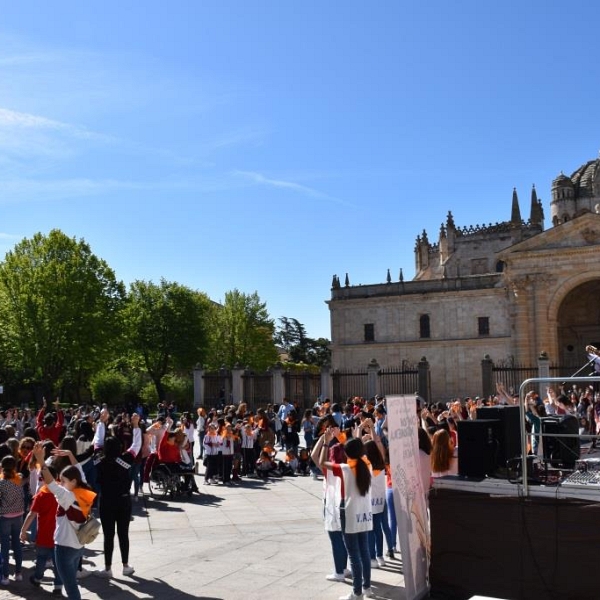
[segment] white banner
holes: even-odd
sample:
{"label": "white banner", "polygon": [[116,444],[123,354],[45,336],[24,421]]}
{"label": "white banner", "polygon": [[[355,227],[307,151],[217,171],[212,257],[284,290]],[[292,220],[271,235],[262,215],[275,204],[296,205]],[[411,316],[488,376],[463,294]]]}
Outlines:
{"label": "white banner", "polygon": [[387,396],[387,419],[390,461],[395,513],[397,519],[406,595],[407,600],[419,600],[428,594],[428,575],[430,540],[426,500],[420,473],[420,462],[419,458],[416,407],[416,401],[414,396]]}

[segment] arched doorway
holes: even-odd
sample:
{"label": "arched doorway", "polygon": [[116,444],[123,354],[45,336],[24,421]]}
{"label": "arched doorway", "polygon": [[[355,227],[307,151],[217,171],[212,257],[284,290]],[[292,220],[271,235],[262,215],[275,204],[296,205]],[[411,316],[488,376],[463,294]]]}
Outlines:
{"label": "arched doorway", "polygon": [[569,292],[563,300],[558,311],[557,325],[558,345],[560,365],[571,368],[575,371],[588,361],[584,346],[593,345],[600,349],[600,280],[592,280],[579,285]]}

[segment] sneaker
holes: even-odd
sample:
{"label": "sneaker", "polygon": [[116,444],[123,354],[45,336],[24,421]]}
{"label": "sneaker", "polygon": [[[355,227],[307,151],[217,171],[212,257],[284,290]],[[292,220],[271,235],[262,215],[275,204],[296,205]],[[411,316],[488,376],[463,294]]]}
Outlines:
{"label": "sneaker", "polygon": [[131,566],[123,566],[123,568],[122,572],[124,576],[128,576],[132,575],[135,571],[135,569]]}
{"label": "sneaker", "polygon": [[104,569],[106,570],[101,570],[95,571],[95,575],[96,575],[103,578],[111,578],[113,577],[112,570],[110,569]]}
{"label": "sneaker", "polygon": [[379,567],[382,567],[386,565],[385,559],[384,559],[382,555],[381,557],[377,557],[376,560],[378,564]]}
{"label": "sneaker", "polygon": [[375,569],[379,568],[379,564],[377,560],[375,559],[371,559],[371,568]]}
{"label": "sneaker", "polygon": [[15,573],[15,574],[14,578],[16,582],[20,582],[23,581],[23,577],[22,573],[18,572],[20,573]]}
{"label": "sneaker", "polygon": [[62,588],[54,588],[51,593],[52,596],[57,597],[61,597],[63,596],[62,592]]}
{"label": "sneaker", "polygon": [[204,485],[210,485],[211,483],[210,481],[206,480],[204,481]]}
{"label": "sneaker", "polygon": [[352,592],[351,593],[345,596],[339,598],[339,600],[362,600],[363,598],[363,594],[357,595]]}
{"label": "sneaker", "polygon": [[10,583],[10,581],[8,577],[2,577],[0,580],[0,584],[3,585],[9,585]]}
{"label": "sneaker", "polygon": [[39,588],[41,584],[41,580],[36,579],[33,574],[29,578],[30,583],[35,586]]}
{"label": "sneaker", "polygon": [[91,571],[87,569],[83,568],[80,570],[78,570],[76,576],[77,580],[85,579],[86,578],[92,574],[92,571]]}
{"label": "sneaker", "polygon": [[334,572],[335,573],[330,574],[326,576],[326,580],[330,581],[343,582],[344,580],[344,575],[342,574],[338,574]]}
{"label": "sneaker", "polygon": [[363,593],[364,597],[369,598],[373,598],[375,594],[374,593],[373,589],[370,587],[369,588],[365,588],[363,589]]}
{"label": "sneaker", "polygon": [[352,572],[351,570],[346,568],[345,570],[344,568],[344,573],[343,573],[345,578],[352,578]]}
{"label": "sneaker", "polygon": [[393,560],[395,559],[394,549],[390,549],[386,554],[387,557]]}

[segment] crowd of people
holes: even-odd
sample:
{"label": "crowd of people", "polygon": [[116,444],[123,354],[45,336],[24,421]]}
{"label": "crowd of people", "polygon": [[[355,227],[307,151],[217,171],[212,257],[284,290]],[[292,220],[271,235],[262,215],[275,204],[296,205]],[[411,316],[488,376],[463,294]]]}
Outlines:
{"label": "crowd of people", "polygon": [[[196,460],[204,464],[204,485],[241,485],[245,478],[268,479],[309,475],[323,482],[324,525],[330,540],[334,569],[326,578],[331,581],[353,580],[349,600],[372,596],[371,571],[396,558],[398,535],[394,509],[388,447],[386,399],[378,396],[371,399],[351,398],[341,404],[319,399],[311,408],[301,410],[284,398],[280,405],[269,405],[251,412],[245,403],[178,414],[175,405],[160,404],[153,419],[143,405],[112,411],[105,407],[81,407],[67,412],[45,402],[38,412],[9,409],[0,414],[0,528],[1,586],[22,580],[23,543],[36,545],[35,568],[28,581],[40,587],[46,569],[53,569],[53,595],[80,599],[78,580],[91,573],[82,567],[83,548],[75,532],[92,511],[99,516],[103,530],[104,568],[95,574],[107,578],[113,577],[114,535],[118,538],[123,576],[135,573],[129,561],[129,527],[133,503],[138,499],[150,477],[151,465],[159,462],[181,476],[182,491],[190,495],[199,492],[194,475]],[[457,473],[458,420],[476,418],[478,406],[519,403],[519,398],[508,393],[500,383],[495,397],[455,399],[446,403],[427,403],[416,397],[416,417],[423,492],[427,494],[434,478]],[[530,391],[525,398],[531,451],[536,453],[539,418],[546,414],[573,414],[580,419],[582,432],[595,435],[600,421],[600,402],[591,388],[565,392],[548,389],[546,399]]]}

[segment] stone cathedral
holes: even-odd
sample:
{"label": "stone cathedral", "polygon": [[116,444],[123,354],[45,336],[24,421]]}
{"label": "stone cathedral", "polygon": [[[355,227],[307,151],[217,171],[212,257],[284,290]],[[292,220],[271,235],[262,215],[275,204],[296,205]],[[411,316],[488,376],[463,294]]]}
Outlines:
{"label": "stone cathedral", "polygon": [[386,283],[351,286],[347,275],[344,284],[334,275],[329,306],[331,312],[332,369],[362,370],[374,358],[382,368],[395,368],[405,363],[416,364],[423,356],[429,361],[431,372],[431,394],[433,401],[482,393],[481,362],[485,354],[498,362],[511,362],[534,367],[541,352],[547,353],[551,364],[575,371],[587,362],[585,345],[600,346],[600,158],[586,163],[568,177],[562,173],[552,182],[549,229],[544,229],[544,209],[534,186],[526,220],[521,210],[517,190],[513,191],[509,220],[491,225],[457,226],[450,212],[440,229],[436,243],[424,231],[417,237],[415,248],[416,274],[413,280],[392,282],[389,272]]}

